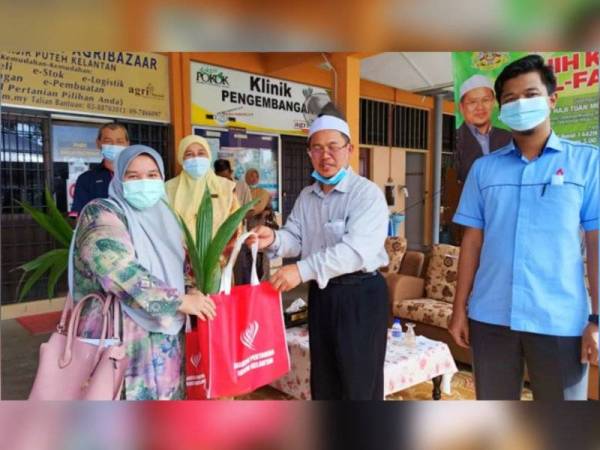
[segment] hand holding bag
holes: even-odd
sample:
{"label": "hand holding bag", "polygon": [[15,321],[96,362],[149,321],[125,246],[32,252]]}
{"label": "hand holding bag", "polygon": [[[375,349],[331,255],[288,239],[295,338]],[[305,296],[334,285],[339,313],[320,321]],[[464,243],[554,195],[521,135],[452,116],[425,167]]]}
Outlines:
{"label": "hand holding bag", "polygon": [[[29,400],[118,400],[120,395],[128,362],[120,335],[120,309],[118,301],[111,296],[105,297],[99,294],[91,294],[82,298],[74,308],[72,299],[69,294],[57,329],[51,336],[49,341],[41,345],[38,369]],[[95,300],[102,304],[102,332],[97,346],[85,341],[76,336],[82,310],[85,304]],[[106,338],[110,335],[117,344],[107,346]]]}

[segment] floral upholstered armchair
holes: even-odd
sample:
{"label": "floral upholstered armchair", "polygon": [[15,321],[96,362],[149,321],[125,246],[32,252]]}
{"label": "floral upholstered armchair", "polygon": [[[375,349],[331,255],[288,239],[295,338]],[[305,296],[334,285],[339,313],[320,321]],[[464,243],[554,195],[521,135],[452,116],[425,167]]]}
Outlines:
{"label": "floral upholstered armchair", "polygon": [[388,266],[380,268],[385,277],[395,274],[401,275],[420,276],[421,274],[425,258],[423,252],[407,251],[407,242],[405,238],[401,237],[387,237],[385,244],[385,248],[389,258],[389,262]]}
{"label": "floral upholstered armchair", "polygon": [[431,252],[428,256],[428,261],[424,277],[418,276],[406,276],[398,277],[394,285],[388,283],[392,316],[400,318],[402,323],[411,322],[416,324],[416,333],[448,344],[455,359],[462,362],[470,363],[470,356],[467,350],[459,347],[455,344],[447,329],[452,312],[458,269],[458,260],[460,248],[445,244],[438,244],[433,246]]}

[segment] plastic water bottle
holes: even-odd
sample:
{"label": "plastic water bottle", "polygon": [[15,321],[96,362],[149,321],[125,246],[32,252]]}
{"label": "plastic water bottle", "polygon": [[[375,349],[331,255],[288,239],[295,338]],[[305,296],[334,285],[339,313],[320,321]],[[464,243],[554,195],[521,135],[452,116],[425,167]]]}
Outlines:
{"label": "plastic water bottle", "polygon": [[392,326],[392,331],[391,333],[393,341],[398,342],[396,343],[401,343],[403,333],[400,321],[400,319],[396,318]]}

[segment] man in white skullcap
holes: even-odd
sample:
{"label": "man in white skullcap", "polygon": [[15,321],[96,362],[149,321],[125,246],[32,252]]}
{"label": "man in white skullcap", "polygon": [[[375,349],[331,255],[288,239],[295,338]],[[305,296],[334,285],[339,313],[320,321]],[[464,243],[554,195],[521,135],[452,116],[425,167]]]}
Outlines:
{"label": "man in white skullcap", "polygon": [[492,126],[492,114],[495,102],[494,90],[492,81],[484,75],[476,74],[467,79],[460,87],[460,94],[459,109],[464,119],[463,124],[457,129],[455,162],[459,181],[463,183],[474,161],[481,156],[486,155],[508,144],[511,139],[511,133],[506,130]]}
{"label": "man in white skullcap", "polygon": [[281,291],[291,290],[303,282],[309,282],[309,327],[312,398],[318,400],[346,399],[351,400],[383,400],[383,370],[386,347],[389,308],[387,286],[377,269],[388,264],[388,258],[384,246],[388,225],[388,208],[382,191],[376,184],[355,173],[349,165],[349,158],[354,149],[351,143],[348,124],[340,118],[328,113],[317,118],[310,127],[308,137],[308,153],[314,170],[312,174],[316,181],[301,192],[284,227],[277,231],[263,226],[256,228],[260,248],[266,248],[270,257],[301,257],[297,263],[283,266],[270,280],[274,287]]}

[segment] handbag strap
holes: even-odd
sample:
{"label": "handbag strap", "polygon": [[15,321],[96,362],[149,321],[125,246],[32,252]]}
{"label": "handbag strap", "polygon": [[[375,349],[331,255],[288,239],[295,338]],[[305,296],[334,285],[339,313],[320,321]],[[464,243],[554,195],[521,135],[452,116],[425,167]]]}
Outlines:
{"label": "handbag strap", "polygon": [[123,340],[121,336],[121,314],[120,301],[114,297],[112,302],[113,308],[112,314],[113,318],[112,337],[122,342]]}
{"label": "handbag strap", "polygon": [[65,334],[66,330],[66,325],[69,314],[73,315],[72,314],[73,306],[73,300],[71,295],[69,291],[66,299],[61,315],[59,323],[57,326],[57,331],[61,334]]}
{"label": "handbag strap", "polygon": [[63,354],[59,361],[59,367],[64,368],[71,362],[73,357],[72,348],[79,323],[79,321],[83,307],[89,301],[98,300],[103,303],[102,313],[103,319],[102,329],[100,341],[95,359],[98,359],[108,330],[108,314],[105,313],[106,304],[112,302],[112,297],[103,297],[98,294],[92,293],[81,299],[74,308],[70,318],[67,333],[67,337]]}
{"label": "handbag strap", "polygon": [[[235,244],[231,255],[222,275],[219,292],[229,295],[231,291],[231,287],[233,282],[233,268],[234,266],[242,246],[247,239],[251,236],[257,237],[256,233],[252,232],[247,232],[238,237]],[[256,265],[258,252],[258,240],[257,238],[251,248],[252,258],[251,281],[251,285],[258,285],[260,282],[258,277]]]}

